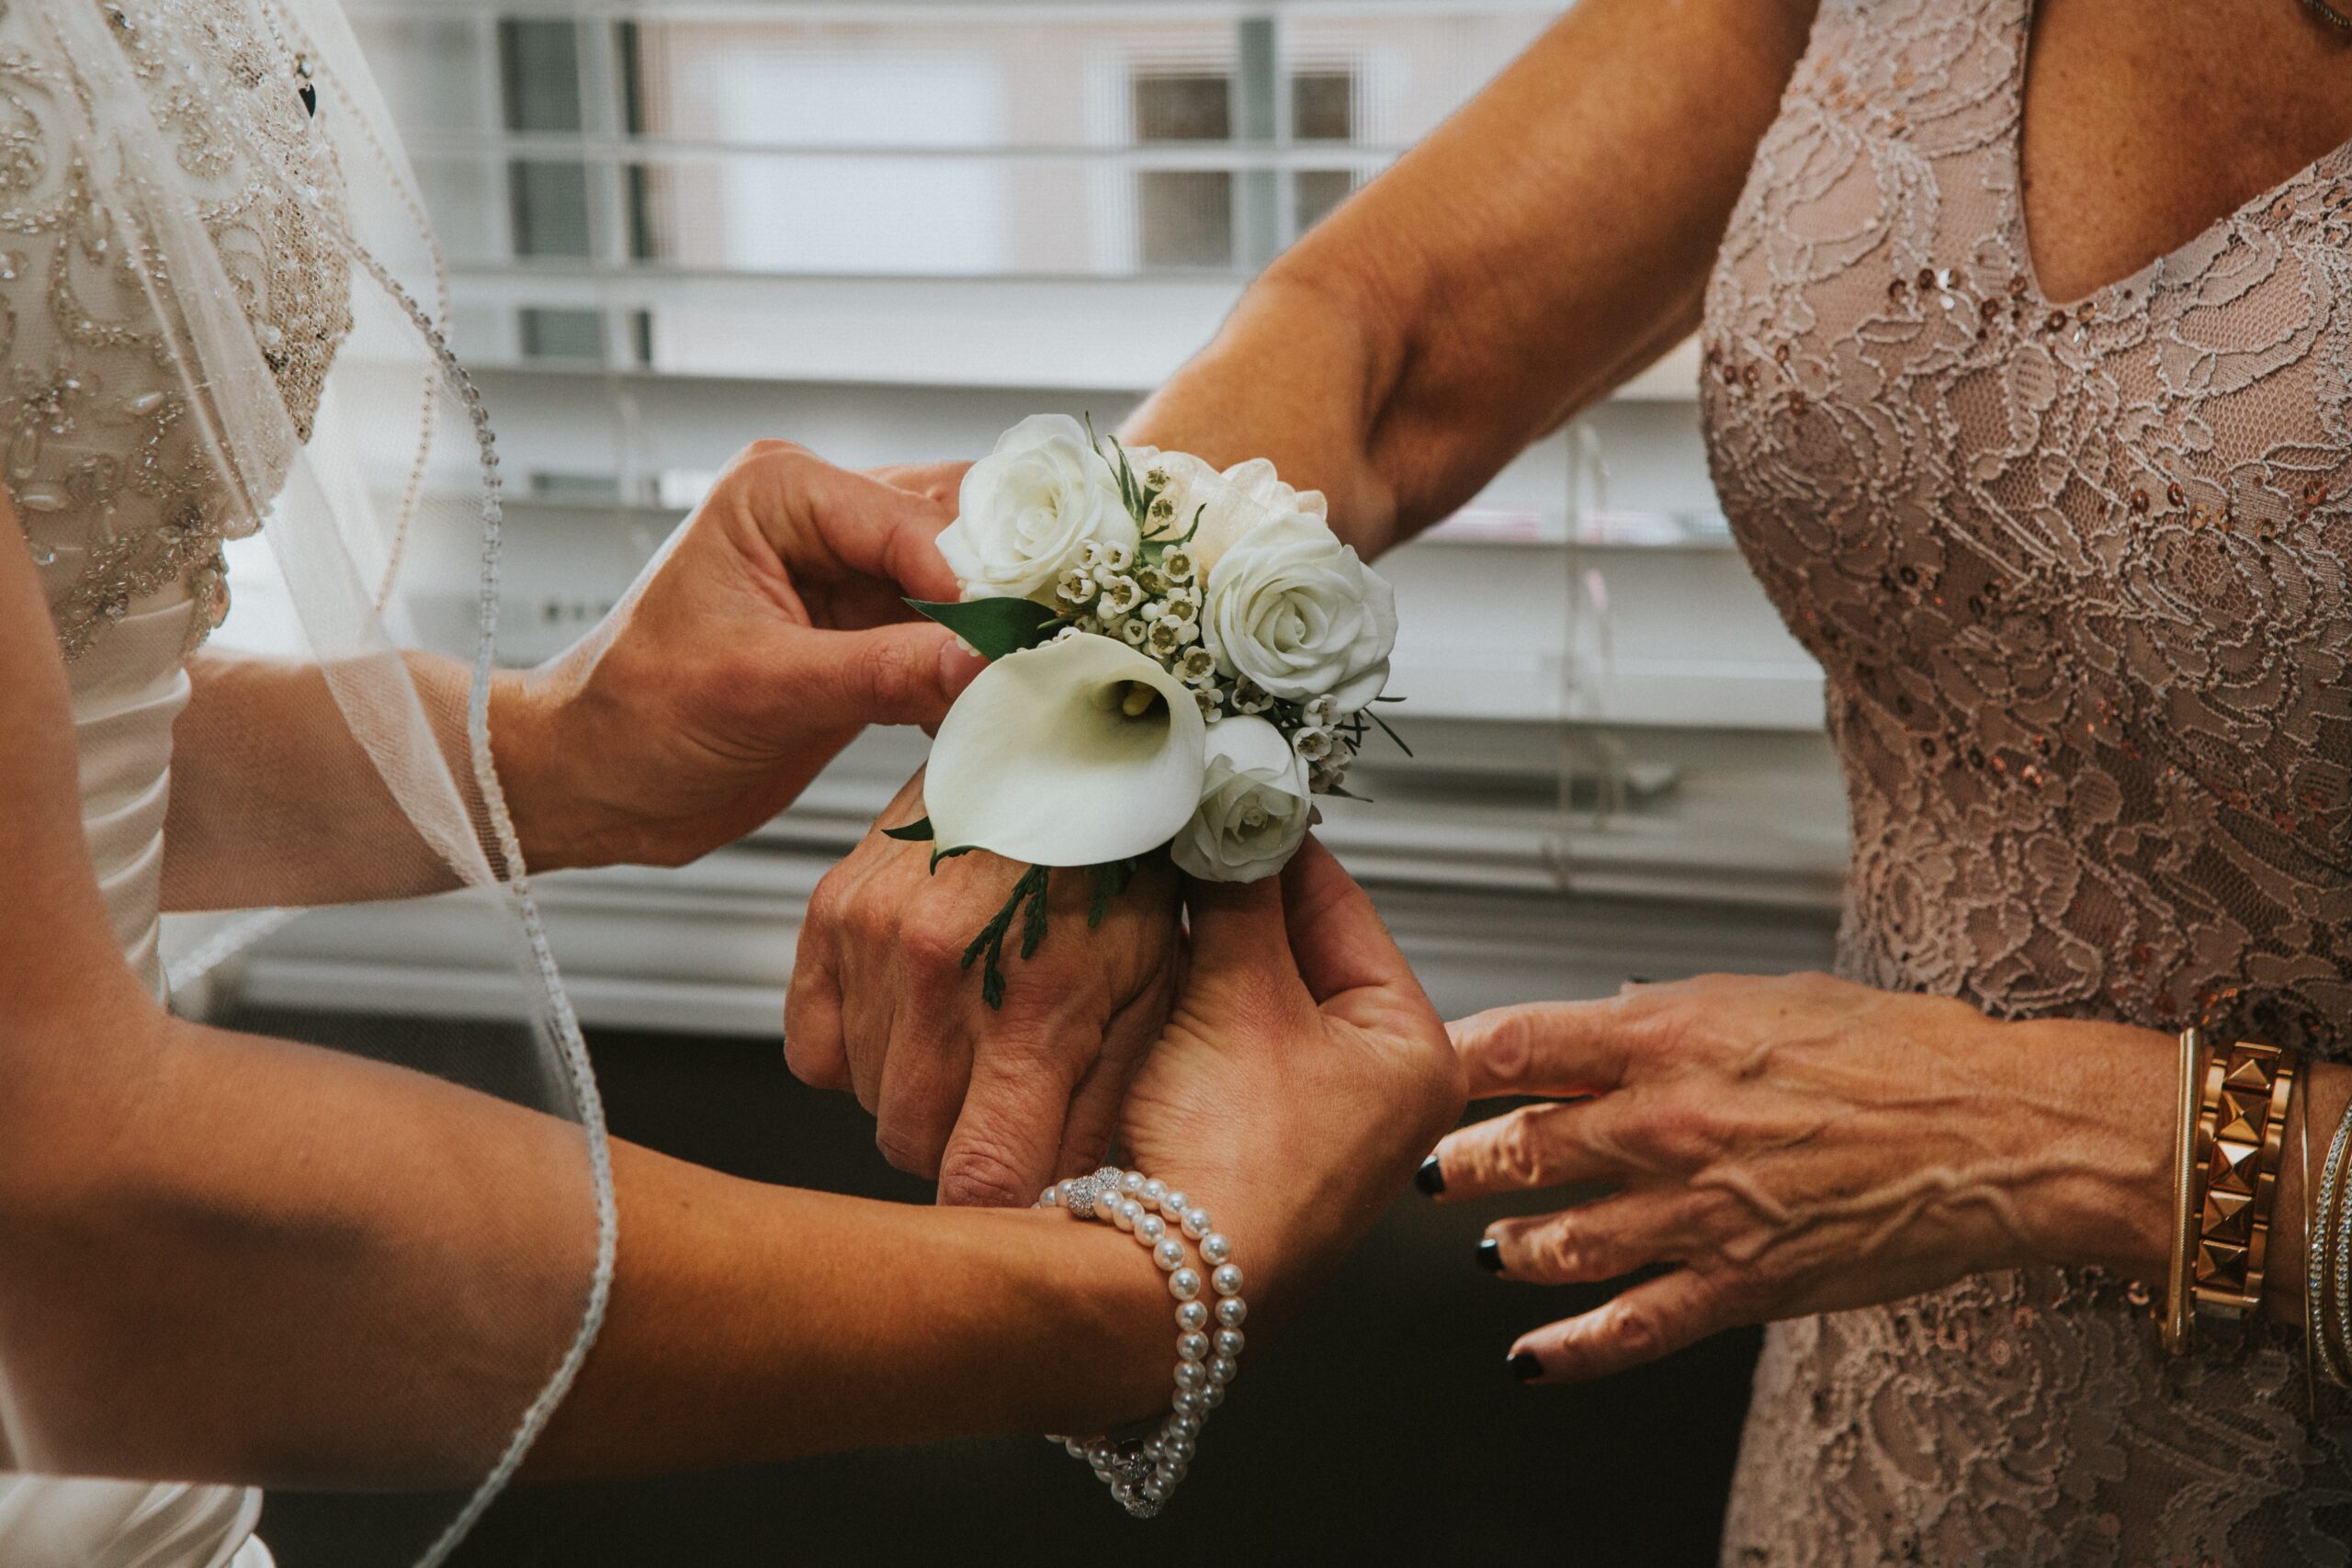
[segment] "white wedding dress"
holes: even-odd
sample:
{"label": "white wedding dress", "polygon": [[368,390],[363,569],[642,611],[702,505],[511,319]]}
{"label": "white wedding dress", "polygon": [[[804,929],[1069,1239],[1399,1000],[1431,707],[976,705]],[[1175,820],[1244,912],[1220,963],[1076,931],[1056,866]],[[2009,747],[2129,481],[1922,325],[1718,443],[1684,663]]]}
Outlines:
{"label": "white wedding dress", "polygon": [[[61,79],[41,55],[48,31],[28,25],[26,0],[0,8],[0,439],[7,483],[55,620],[72,694],[84,823],[95,868],[125,958],[153,990],[164,990],[157,936],[174,721],[189,698],[188,656],[226,611],[220,506],[174,374],[162,364],[154,310],[94,201],[53,93]],[[260,119],[283,136],[272,145],[241,145],[206,123],[200,106],[176,102],[164,118],[178,137],[181,165],[211,200],[206,226],[243,268],[234,281],[298,429],[307,434],[327,367],[348,327],[349,268],[257,172],[256,159],[308,157],[312,116],[267,16],[232,0],[81,1],[104,10],[143,83],[163,79],[141,57],[141,16],[158,6],[194,16],[218,55],[200,63],[243,90],[271,96]],[[253,1533],[262,1500],[255,1489],[0,1475],[0,1564],[28,1568],[267,1568],[269,1554]]]}

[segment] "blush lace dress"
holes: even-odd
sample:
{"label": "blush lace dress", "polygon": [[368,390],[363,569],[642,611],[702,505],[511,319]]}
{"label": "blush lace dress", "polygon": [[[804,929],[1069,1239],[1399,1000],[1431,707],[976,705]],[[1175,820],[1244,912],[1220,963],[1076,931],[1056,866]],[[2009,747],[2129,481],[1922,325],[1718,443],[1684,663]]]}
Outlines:
{"label": "blush lace dress", "polygon": [[[231,513],[163,344],[164,325],[94,196],[63,95],[74,90],[28,0],[0,0],[0,445],[8,489],[54,620],[71,692],[85,839],[126,961],[159,996],[164,985],[156,942],[174,721],[189,698],[187,659],[228,607],[220,552]],[[237,265],[232,278],[298,430],[307,434],[331,360],[350,327],[348,265],[264,173],[263,159],[312,169],[325,155],[289,51],[259,0],[53,0],[101,6],[174,140],[183,169],[208,196],[207,227]],[[0,1473],[0,1564],[27,1568],[266,1568],[269,1555],[253,1533],[261,1495],[245,1488],[63,1479]],[[202,100],[175,91],[142,34],[141,20],[164,8],[197,25],[209,47],[196,66],[223,91],[254,94],[266,141],[249,144],[209,119]]]}
{"label": "blush lace dress", "polygon": [[[2333,152],[2135,274],[2077,301],[2046,298],[2027,255],[2017,173],[2030,0],[1828,0],[1736,211],[1706,301],[1702,409],[1715,478],[1742,549],[1827,677],[1827,721],[1849,791],[1853,856],[1839,967],[1860,983],[1961,998],[1995,1016],[2101,1018],[2171,1031],[2195,1021],[2345,1057],[2352,991],[2352,152]],[[2346,1563],[2352,1477],[2340,1435],[2309,1424],[2301,1350],[2274,1333],[2166,1360],[2137,1289],[2091,1271],[2041,1269],[1978,1279],[1894,1306],[1775,1325],[1759,1368],[1722,1553],[1726,1563]]]}

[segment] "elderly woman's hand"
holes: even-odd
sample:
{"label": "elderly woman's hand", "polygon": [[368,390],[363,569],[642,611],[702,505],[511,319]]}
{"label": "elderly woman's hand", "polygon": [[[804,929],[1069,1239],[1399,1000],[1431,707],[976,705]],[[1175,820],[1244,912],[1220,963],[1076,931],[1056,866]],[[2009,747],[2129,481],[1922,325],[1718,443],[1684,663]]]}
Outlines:
{"label": "elderly woman's hand", "polygon": [[2036,1262],[2100,1265],[2137,1279],[2160,1279],[2168,1258],[2177,1053],[2170,1036],[2120,1025],[2064,1021],[2000,1023],[1955,1000],[1886,993],[1815,974],[1768,978],[1718,975],[1670,985],[1629,985],[1615,998],[1498,1009],[1452,1026],[1474,1096],[1544,1096],[1544,1100],[1449,1135],[1422,1179],[1448,1200],[1588,1183],[1617,1190],[1575,1208],[1492,1225],[1481,1258],[1513,1280],[1592,1282],[1667,1266],[1596,1309],[1529,1333],[1512,1349],[1512,1366],[1525,1380],[1577,1381],[1651,1360],[1729,1326],[1895,1301],[1980,1271]]}

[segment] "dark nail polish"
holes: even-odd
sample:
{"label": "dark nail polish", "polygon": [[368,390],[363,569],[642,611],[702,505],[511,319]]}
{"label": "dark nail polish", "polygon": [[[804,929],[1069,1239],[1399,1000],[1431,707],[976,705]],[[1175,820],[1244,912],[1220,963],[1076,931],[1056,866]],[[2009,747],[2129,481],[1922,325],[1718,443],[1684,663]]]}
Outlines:
{"label": "dark nail polish", "polygon": [[1439,1157],[1432,1154],[1419,1167],[1414,1179],[1416,1187],[1424,1194],[1434,1197],[1445,1191],[1445,1181]]}
{"label": "dark nail polish", "polygon": [[1634,985],[1646,985],[1654,983],[1651,977],[1641,976],[1625,976],[1626,983]]}
{"label": "dark nail polish", "polygon": [[1480,1240],[1476,1251],[1477,1262],[1481,1268],[1490,1272],[1500,1273],[1504,1267],[1499,1249],[1499,1244],[1496,1239],[1490,1237]]}
{"label": "dark nail polish", "polygon": [[1508,1365],[1513,1375],[1522,1382],[1532,1382],[1542,1375],[1544,1369],[1540,1360],[1532,1352],[1522,1350],[1510,1356]]}

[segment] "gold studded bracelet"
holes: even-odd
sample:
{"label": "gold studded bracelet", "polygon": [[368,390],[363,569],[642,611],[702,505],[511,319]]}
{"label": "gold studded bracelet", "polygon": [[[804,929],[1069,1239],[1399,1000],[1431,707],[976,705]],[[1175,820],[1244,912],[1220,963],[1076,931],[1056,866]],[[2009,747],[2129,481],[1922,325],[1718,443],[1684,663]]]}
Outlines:
{"label": "gold studded bracelet", "polygon": [[2263,1292],[2271,1217],[2287,1135],[2287,1111],[2297,1074],[2297,1058],[2277,1047],[2260,1042],[2240,1041],[2208,1054],[2201,1077],[2197,1139],[2202,1159],[2202,1189],[2192,1270],[2195,1306],[2199,1315],[2240,1319],[2257,1308]]}

